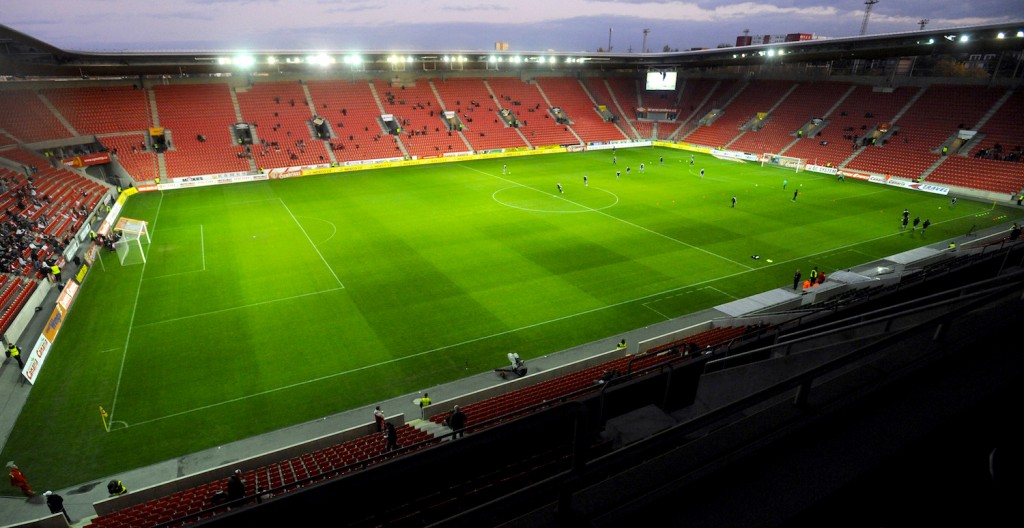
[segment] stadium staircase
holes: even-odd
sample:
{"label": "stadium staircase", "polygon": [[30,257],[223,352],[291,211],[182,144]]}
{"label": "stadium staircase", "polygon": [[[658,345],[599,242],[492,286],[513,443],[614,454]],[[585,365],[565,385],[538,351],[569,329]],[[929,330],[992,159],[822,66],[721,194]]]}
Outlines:
{"label": "stadium staircase", "polygon": [[[833,149],[845,147],[852,139],[848,141],[843,137],[852,134],[845,134],[845,128],[853,128],[845,124],[847,116],[840,110],[857,89],[857,85],[850,84],[844,93],[837,98],[832,106],[822,116],[809,116],[823,118],[826,122],[825,126],[809,137],[817,140],[813,142],[802,142],[799,137],[779,153],[785,155],[804,159],[809,162],[816,163],[823,150],[830,151],[829,146]],[[833,162],[830,155],[826,154],[827,159],[820,164],[831,164],[838,167],[838,162]],[[823,146],[822,141],[827,141]]]}
{"label": "stadium staircase", "polygon": [[549,111],[548,103],[537,85],[525,82],[516,78],[496,78],[485,81],[499,103],[518,117],[520,125],[516,130],[523,136],[527,143],[535,147],[554,145],[575,144],[579,142],[578,137],[571,133],[567,125],[558,124]]}
{"label": "stadium staircase", "polygon": [[[372,81],[378,95],[384,93],[385,97],[382,101],[385,113],[393,114],[403,124],[400,141],[409,155],[419,158],[431,158],[444,156],[449,153],[462,152],[466,151],[464,141],[457,131],[449,131],[443,120],[443,111],[433,86],[427,79],[419,78],[407,83],[389,85],[387,81],[379,80]],[[475,109],[468,111],[469,117],[463,117],[464,122],[475,117]]]}
{"label": "stadium staircase", "polygon": [[[538,79],[534,79],[532,82],[540,96],[543,100],[544,104],[542,108],[545,112],[545,118],[551,118],[550,109],[561,106],[559,105],[553,104]],[[577,144],[587,144],[579,135],[571,123],[565,126],[565,130],[571,134],[575,139]],[[566,94],[559,94],[564,96]]]}
{"label": "stadium staircase", "polygon": [[[459,139],[463,148],[457,148],[453,143],[453,150],[460,151],[472,152],[473,148],[472,144],[470,143],[463,130],[449,130],[450,134]],[[429,80],[428,83],[435,99],[439,105],[438,111],[443,113],[445,110],[449,110],[445,107],[444,101],[433,80]],[[485,115],[483,119],[486,121],[490,116]]]}
{"label": "stadium staircase", "polygon": [[1003,90],[988,89],[982,90],[970,85],[931,85],[894,118],[893,123],[899,126],[898,136],[882,144],[868,147],[847,164],[850,168],[916,179],[942,155],[937,151],[959,130],[973,126],[1004,94]]}
{"label": "stadium staircase", "polygon": [[46,96],[41,90],[37,95],[40,100],[47,109],[68,132],[73,136],[77,136],[81,135],[75,129],[72,125],[60,112],[56,107]]}
{"label": "stadium staircase", "polygon": [[383,133],[379,121],[381,110],[368,81],[347,81],[311,80],[306,83],[313,100],[321,109],[321,115],[331,123],[336,135],[328,144],[339,163],[372,159],[391,159],[404,156],[401,145],[395,136]]}
{"label": "stadium staircase", "polygon": [[[691,79],[687,81],[686,90],[681,93],[680,107],[681,111],[686,117],[679,122],[672,132],[668,134],[667,139],[672,140],[683,136],[696,127],[697,120],[721,84],[720,80]],[[688,99],[690,101],[688,111],[686,108]]]}
{"label": "stadium staircase", "polygon": [[0,91],[0,128],[21,142],[28,144],[46,141],[73,137],[70,131],[56,116],[51,108],[46,106],[34,90],[22,89]]}
{"label": "stadium staircase", "polygon": [[628,140],[630,136],[622,127],[621,123],[626,120],[626,116],[622,113],[620,108],[612,96],[610,92],[607,84],[603,78],[595,77],[584,77],[581,81],[584,86],[586,91],[597,106],[604,106],[607,110],[614,118],[612,123],[618,131],[622,138]]}
{"label": "stadium staircase", "polygon": [[[453,78],[435,81],[433,85],[438,94],[443,110],[452,111],[459,115],[465,126],[463,133],[467,141],[475,151],[484,151],[505,148],[521,148],[528,144],[523,136],[514,128],[506,126],[498,116],[502,106],[485,81],[479,78]],[[472,106],[474,119],[471,124],[466,122]]]}
{"label": "stadium staircase", "polygon": [[[797,84],[792,84],[778,99],[773,102],[769,100],[765,102],[772,105],[764,112],[768,120],[762,127],[755,130],[749,130],[738,135],[725,145],[727,148],[731,148],[749,134],[753,132],[760,132],[768,128],[775,119],[774,113],[777,108],[784,103],[787,99],[801,85]],[[755,148],[750,151],[757,152],[763,152],[764,150],[759,148]],[[786,133],[783,129],[780,133]],[[744,150],[737,146],[737,149]]]}
{"label": "stadium staircase", "polygon": [[[317,141],[326,153],[328,161],[332,164],[336,164],[337,160],[332,149],[326,148],[330,138],[316,139],[316,131],[311,120],[307,125],[307,129],[310,134],[310,137]],[[309,101],[313,116],[317,116],[321,111],[325,111],[329,109],[328,105],[323,102],[321,107],[317,105],[310,91],[307,83],[301,82],[304,100]],[[329,121],[327,121],[326,126],[328,133],[333,137],[336,133],[332,129]]]}
{"label": "stadium staircase", "polygon": [[[623,92],[627,95],[617,94],[614,86],[624,84],[616,79],[603,78],[602,82],[614,105],[617,110],[622,122],[628,127],[627,134],[630,138],[638,138],[642,137],[640,133],[634,125],[636,116],[635,110],[637,99],[635,96],[635,85],[632,89],[633,97],[629,97],[629,92]],[[623,96],[629,105],[629,112],[622,104]],[[636,81],[628,80],[624,88],[628,88],[628,85]]]}
{"label": "stadium staircase", "polygon": [[165,160],[167,177],[177,177],[246,171],[252,170],[252,166],[244,150],[234,138],[233,125],[240,121],[231,87],[224,83],[209,83],[205,84],[180,84],[158,85],[153,87],[156,101],[154,107],[159,114],[161,126],[175,132],[174,149],[165,152],[159,156]]}

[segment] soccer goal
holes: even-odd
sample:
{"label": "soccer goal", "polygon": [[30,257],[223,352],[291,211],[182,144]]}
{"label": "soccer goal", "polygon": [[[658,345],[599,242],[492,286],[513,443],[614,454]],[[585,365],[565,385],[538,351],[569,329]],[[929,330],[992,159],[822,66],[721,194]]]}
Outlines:
{"label": "soccer goal", "polygon": [[114,233],[118,233],[122,236],[114,245],[117,255],[122,266],[145,263],[146,257],[144,249],[149,247],[150,241],[147,221],[128,218],[120,218],[114,229]]}
{"label": "soccer goal", "polygon": [[796,172],[802,171],[805,165],[805,160],[800,158],[767,153],[763,153],[761,158],[762,166],[768,166],[794,170]]}

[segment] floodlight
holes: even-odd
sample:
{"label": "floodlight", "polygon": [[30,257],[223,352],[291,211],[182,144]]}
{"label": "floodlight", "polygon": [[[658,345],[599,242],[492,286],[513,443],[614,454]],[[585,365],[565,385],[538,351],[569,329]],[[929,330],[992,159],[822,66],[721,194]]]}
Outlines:
{"label": "floodlight", "polygon": [[322,66],[326,66],[333,62],[333,59],[325,54],[317,54],[319,55],[310,56],[306,59],[308,63],[312,64],[316,64]]}
{"label": "floodlight", "polygon": [[218,64],[221,65],[226,65],[231,63],[231,59],[229,58],[221,57],[217,59]]}
{"label": "floodlight", "polygon": [[1004,39],[1005,37],[1005,33],[1003,32],[998,32],[996,38],[999,39]]}
{"label": "floodlight", "polygon": [[250,55],[244,55],[234,58],[234,64],[243,67],[250,67],[254,65],[255,59]]}
{"label": "floodlight", "polygon": [[272,65],[277,63],[277,58],[273,56],[271,56],[267,58],[267,63]]}
{"label": "floodlight", "polygon": [[770,56],[774,56],[775,54],[775,50],[773,49],[771,49],[767,51],[767,55]]}
{"label": "floodlight", "polygon": [[963,43],[964,42],[968,42],[969,38],[969,36],[967,35],[962,35],[959,40]]}
{"label": "floodlight", "polygon": [[1024,30],[1020,31],[1017,31],[1016,36],[1018,38],[1024,38]]}

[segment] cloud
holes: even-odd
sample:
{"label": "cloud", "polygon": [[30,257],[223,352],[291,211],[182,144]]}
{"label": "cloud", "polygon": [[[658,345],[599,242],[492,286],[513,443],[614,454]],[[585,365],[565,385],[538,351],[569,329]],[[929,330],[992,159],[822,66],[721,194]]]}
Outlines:
{"label": "cloud", "polygon": [[[858,35],[863,16],[864,0],[766,0],[762,2],[714,0],[518,0],[514,3],[480,0],[184,0],[140,6],[136,0],[60,0],[8,1],[4,8],[4,23],[49,43],[69,49],[241,49],[409,49],[413,50],[492,49],[494,41],[508,41],[516,49],[535,51],[549,49],[584,51],[607,46],[608,28],[614,28],[613,45],[616,50],[640,49],[643,29],[651,29],[648,44],[650,49],[705,47],[731,42],[747,28],[753,34],[811,33],[833,37]],[[924,12],[931,28],[1002,22],[1018,15],[1008,0],[978,0],[968,3],[942,0],[884,0],[874,7],[869,25],[869,34],[916,30]]]}

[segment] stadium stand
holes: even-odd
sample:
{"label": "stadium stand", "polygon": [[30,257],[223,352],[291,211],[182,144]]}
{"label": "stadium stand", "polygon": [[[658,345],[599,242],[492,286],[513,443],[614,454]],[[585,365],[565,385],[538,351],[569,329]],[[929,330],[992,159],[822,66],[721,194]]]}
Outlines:
{"label": "stadium stand", "polygon": [[[406,83],[396,86],[381,80],[374,80],[373,85],[384,107],[385,113],[393,114],[402,124],[403,129],[400,140],[411,157],[426,158],[442,156],[448,153],[458,153],[470,150],[457,130],[449,131],[442,117],[441,108],[429,80],[421,77],[412,83]],[[469,107],[468,112],[475,115],[475,108]]]}
{"label": "stadium stand", "polygon": [[699,112],[707,106],[707,101],[711,100],[711,96],[721,83],[720,80],[693,78],[682,80],[678,105],[679,113],[675,122],[659,128],[659,138],[669,140],[679,135],[679,131],[684,129],[688,123],[693,122],[699,119]]}
{"label": "stadium stand", "polygon": [[133,86],[107,86],[45,89],[42,93],[79,134],[87,135],[121,133],[141,131],[150,128],[151,118],[148,103],[148,91]]}
{"label": "stadium stand", "polygon": [[145,144],[146,134],[137,133],[133,134],[107,135],[100,136],[96,139],[110,152],[112,156],[132,177],[135,182],[144,182],[153,181],[160,174],[157,154],[150,149],[140,150],[140,146]]}
{"label": "stadium stand", "polygon": [[933,84],[927,87],[919,97],[911,102],[911,106],[893,118],[891,124],[896,127],[897,135],[862,150],[845,165],[853,169],[905,177],[913,179],[919,177],[941,157],[939,151],[945,141],[961,129],[971,129],[1005,92],[1005,90],[989,89],[984,90],[971,86]]}
{"label": "stadium stand", "polygon": [[578,79],[567,77],[539,77],[536,82],[543,92],[547,94],[551,101],[563,110],[571,121],[571,129],[586,143],[620,141],[627,139],[614,123],[605,121],[597,111],[597,104],[591,97]]}
{"label": "stadium stand", "polygon": [[774,106],[782,101],[795,86],[795,83],[787,81],[752,81],[724,108],[724,114],[709,126],[702,126],[686,136],[683,140],[692,143],[714,147],[729,146],[731,142],[743,133],[742,127],[756,118],[758,113],[771,111]]}
{"label": "stadium stand", "polygon": [[9,135],[22,142],[31,143],[48,140],[73,137],[72,132],[64,125],[36,91],[24,89],[2,90],[0,100],[0,129],[4,129]]}
{"label": "stadium stand", "polygon": [[[463,118],[465,127],[463,134],[476,152],[502,148],[516,148],[528,146],[518,129],[507,126],[499,118],[498,113],[503,107],[484,79],[477,78],[454,78],[439,81],[435,80],[433,84],[439,95],[443,110],[452,111]],[[466,122],[470,107],[474,108],[474,120],[470,123]]]}
{"label": "stadium stand", "polygon": [[[921,89],[914,87],[903,87],[893,90],[883,91],[875,90],[871,85],[855,85],[854,90],[841,101],[839,105],[827,116],[828,124],[823,129],[817,141],[802,140],[796,143],[782,153],[788,156],[798,157],[819,165],[839,166],[857,150],[852,147],[855,138],[862,138],[881,124],[889,122]],[[822,140],[829,142],[822,146]]]}
{"label": "stadium stand", "polygon": [[[234,136],[232,127],[241,121],[233,103],[229,85],[220,83],[188,84],[158,85],[153,88],[161,126],[171,132],[172,144],[162,155],[166,164],[166,169],[168,177],[177,177],[243,171],[248,171],[253,168],[245,150]],[[147,150],[145,144],[140,144],[138,150]]]}
{"label": "stadium stand", "polygon": [[296,82],[258,82],[246,88],[236,88],[236,94],[243,121],[251,125],[253,133],[252,158],[260,168],[269,168],[305,165],[327,165],[330,161],[323,139],[315,138],[315,133],[310,122],[313,117],[326,108],[317,109],[305,94],[303,84]]}
{"label": "stadium stand", "polygon": [[385,133],[379,121],[381,115],[385,113],[369,81],[352,81],[310,80],[307,85],[315,105],[319,105],[322,111],[327,104],[327,113],[321,115],[331,124],[334,134],[329,146],[338,162],[354,161],[372,159],[388,159],[405,156],[396,138]]}
{"label": "stadium stand", "polygon": [[799,143],[806,142],[818,144],[827,138],[823,136],[799,136],[797,131],[806,125],[814,118],[826,118],[833,106],[837,104],[850,88],[849,83],[837,82],[822,82],[818,83],[802,83],[772,111],[764,127],[758,130],[746,132],[730,145],[730,148],[747,152],[762,153],[782,153],[786,147],[795,142]]}
{"label": "stadium stand", "polygon": [[570,145],[579,144],[580,141],[567,125],[559,124],[549,111],[554,106],[540,89],[537,83],[528,83],[515,78],[502,77],[486,80],[502,107],[511,110],[518,118],[521,123],[519,129],[531,146]]}

